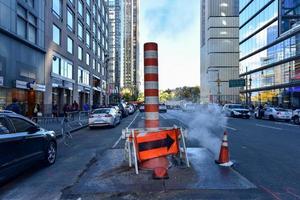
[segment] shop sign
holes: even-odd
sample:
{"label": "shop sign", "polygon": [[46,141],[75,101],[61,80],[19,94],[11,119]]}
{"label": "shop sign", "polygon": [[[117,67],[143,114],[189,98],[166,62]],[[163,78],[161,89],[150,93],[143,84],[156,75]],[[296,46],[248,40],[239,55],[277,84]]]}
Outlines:
{"label": "shop sign", "polygon": [[0,76],[0,86],[3,86],[4,84],[4,77],[2,76]]}
{"label": "shop sign", "polygon": [[16,80],[16,88],[27,89],[33,89],[33,90],[45,92],[46,90],[46,89],[45,85],[37,84],[34,82],[28,82]]}

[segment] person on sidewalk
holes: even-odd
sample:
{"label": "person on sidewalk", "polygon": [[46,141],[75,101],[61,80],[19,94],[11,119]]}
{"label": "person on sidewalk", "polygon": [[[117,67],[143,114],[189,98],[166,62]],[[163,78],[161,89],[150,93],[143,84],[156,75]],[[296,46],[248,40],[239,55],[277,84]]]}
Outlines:
{"label": "person on sidewalk", "polygon": [[85,103],[83,106],[83,110],[87,112],[88,110],[89,112],[90,108],[89,104]]}
{"label": "person on sidewalk", "polygon": [[77,102],[76,103],[75,99],[72,105],[72,110],[74,111],[78,111],[79,110],[79,106]]}
{"label": "person on sidewalk", "polygon": [[14,99],[13,97],[12,104],[8,105],[6,108],[6,110],[10,110],[18,114],[21,114],[20,105],[19,107],[18,101],[15,97]]}
{"label": "person on sidewalk", "polygon": [[58,106],[54,101],[54,104],[52,106],[52,111],[53,117],[58,117]]}

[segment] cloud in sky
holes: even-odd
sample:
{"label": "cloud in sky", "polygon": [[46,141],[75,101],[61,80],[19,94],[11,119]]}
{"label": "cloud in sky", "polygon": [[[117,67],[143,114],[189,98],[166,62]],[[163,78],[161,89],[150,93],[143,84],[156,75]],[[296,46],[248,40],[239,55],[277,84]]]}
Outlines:
{"label": "cloud in sky", "polygon": [[140,0],[140,63],[140,67],[143,71],[143,44],[146,42],[157,42],[159,50],[159,71],[160,89],[174,88],[184,86],[195,86],[200,84],[200,1],[198,0],[146,0]]}

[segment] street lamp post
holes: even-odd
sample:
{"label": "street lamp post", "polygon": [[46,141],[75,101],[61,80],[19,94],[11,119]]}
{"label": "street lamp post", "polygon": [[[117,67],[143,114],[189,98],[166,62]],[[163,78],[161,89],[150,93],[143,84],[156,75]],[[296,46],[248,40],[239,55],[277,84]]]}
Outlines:
{"label": "street lamp post", "polygon": [[212,82],[216,82],[217,84],[218,91],[217,92],[218,99],[218,103],[221,103],[221,83],[225,82],[229,82],[228,81],[224,81],[220,79],[220,75],[219,70],[215,69],[207,69],[206,73],[208,74],[209,71],[212,71],[217,72],[217,80],[213,81],[209,81]]}

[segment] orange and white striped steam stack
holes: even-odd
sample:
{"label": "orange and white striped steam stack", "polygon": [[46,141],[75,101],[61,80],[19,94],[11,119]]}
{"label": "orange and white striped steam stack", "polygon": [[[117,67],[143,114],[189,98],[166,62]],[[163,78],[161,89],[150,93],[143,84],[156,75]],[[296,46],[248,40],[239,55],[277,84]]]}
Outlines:
{"label": "orange and white striped steam stack", "polygon": [[158,72],[158,45],[155,43],[150,42],[152,43],[145,43],[144,46],[144,84],[145,106],[145,127],[148,129],[155,129],[159,127],[159,95]]}

